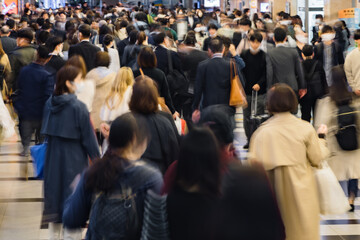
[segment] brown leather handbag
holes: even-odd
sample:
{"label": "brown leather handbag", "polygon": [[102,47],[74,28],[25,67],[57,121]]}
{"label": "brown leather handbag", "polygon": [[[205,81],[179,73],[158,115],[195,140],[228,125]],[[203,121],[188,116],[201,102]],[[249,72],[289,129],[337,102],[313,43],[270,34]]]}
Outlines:
{"label": "brown leather handbag", "polygon": [[230,61],[230,79],[231,83],[230,98],[229,105],[235,107],[242,107],[246,108],[248,104],[247,102],[245,93],[238,74],[237,75],[236,65],[234,61]]}

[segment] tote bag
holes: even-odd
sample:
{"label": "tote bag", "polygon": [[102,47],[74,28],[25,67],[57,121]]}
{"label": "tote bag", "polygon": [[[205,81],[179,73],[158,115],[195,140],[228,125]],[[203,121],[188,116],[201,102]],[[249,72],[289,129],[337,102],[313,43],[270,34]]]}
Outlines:
{"label": "tote bag", "polygon": [[319,197],[320,207],[320,213],[324,215],[335,214],[342,214],[350,210],[350,206],[346,197],[336,177],[331,169],[326,162],[324,162],[321,169],[315,169],[315,176],[317,184]]}
{"label": "tote bag", "polygon": [[230,78],[231,83],[230,98],[229,105],[235,107],[247,107],[246,95],[240,81],[239,75],[237,73],[236,69],[236,65],[232,60],[230,63]]}
{"label": "tote bag", "polygon": [[30,147],[30,153],[33,160],[33,164],[35,172],[35,177],[41,179],[43,179],[43,174],[45,159],[47,148],[47,142],[42,143],[44,144],[37,145]]}

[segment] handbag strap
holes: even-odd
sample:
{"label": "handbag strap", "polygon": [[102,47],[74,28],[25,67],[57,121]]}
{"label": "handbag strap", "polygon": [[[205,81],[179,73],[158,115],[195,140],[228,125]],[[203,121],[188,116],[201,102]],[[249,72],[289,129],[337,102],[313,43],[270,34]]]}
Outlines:
{"label": "handbag strap", "polygon": [[174,71],[173,70],[172,58],[170,50],[167,49],[168,64],[168,67],[169,73]]}
{"label": "handbag strap", "polygon": [[139,68],[140,73],[143,79],[145,77],[144,73],[142,69],[143,68]]}
{"label": "handbag strap", "polygon": [[235,77],[237,73],[236,69],[236,65],[234,61],[232,60],[230,60],[230,80],[231,80]]}

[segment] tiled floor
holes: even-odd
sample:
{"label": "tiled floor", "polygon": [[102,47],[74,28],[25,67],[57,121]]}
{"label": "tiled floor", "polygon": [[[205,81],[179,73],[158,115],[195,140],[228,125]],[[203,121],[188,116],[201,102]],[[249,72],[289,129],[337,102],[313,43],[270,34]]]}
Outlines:
{"label": "tiled floor", "polygon": [[[31,180],[26,181],[26,171],[30,177],[33,176],[33,171],[32,164],[29,159],[23,158],[18,155],[20,147],[20,143],[6,142],[0,147],[0,240],[41,240],[48,239],[48,229],[41,229],[42,210],[43,206],[42,181],[35,180]],[[347,213],[342,215],[322,217],[321,230],[322,240],[360,240],[360,202],[358,199],[356,203],[357,210],[353,213]],[[246,161],[246,151],[242,150],[242,145],[245,145],[244,132],[242,126],[242,113],[236,114],[237,123],[235,145],[243,161]],[[85,229],[82,234],[85,235]]]}

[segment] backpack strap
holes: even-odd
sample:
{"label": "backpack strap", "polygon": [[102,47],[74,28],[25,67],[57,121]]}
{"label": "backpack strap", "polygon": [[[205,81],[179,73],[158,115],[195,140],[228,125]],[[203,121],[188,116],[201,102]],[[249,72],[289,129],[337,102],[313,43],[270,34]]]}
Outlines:
{"label": "backpack strap", "polygon": [[306,73],[306,77],[309,79],[313,79],[312,78],[315,73],[316,67],[318,63],[317,59],[314,64],[310,70],[311,70],[307,75]]}
{"label": "backpack strap", "polygon": [[168,60],[168,67],[169,73],[172,72],[173,72],[173,67],[172,58],[171,51],[167,49],[166,48]]}

